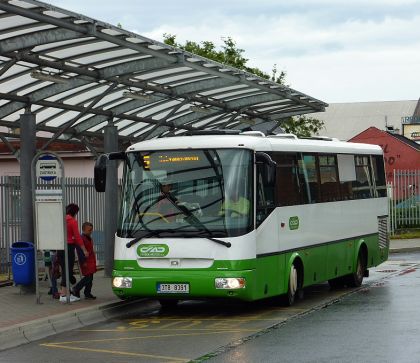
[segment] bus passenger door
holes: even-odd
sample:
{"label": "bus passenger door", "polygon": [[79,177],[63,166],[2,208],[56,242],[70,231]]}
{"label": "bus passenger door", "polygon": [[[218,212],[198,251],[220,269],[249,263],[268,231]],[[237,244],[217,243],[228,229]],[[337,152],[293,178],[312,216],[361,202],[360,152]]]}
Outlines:
{"label": "bus passenger door", "polygon": [[257,171],[256,176],[257,180],[256,187],[256,222],[257,228],[270,214],[274,210],[275,206],[274,201],[274,182],[267,180],[266,165],[264,164],[257,164]]}

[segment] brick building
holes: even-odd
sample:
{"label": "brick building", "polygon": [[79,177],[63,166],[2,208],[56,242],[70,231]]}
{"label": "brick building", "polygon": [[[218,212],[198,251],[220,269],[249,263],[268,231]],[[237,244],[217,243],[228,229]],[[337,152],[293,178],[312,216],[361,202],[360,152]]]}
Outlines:
{"label": "brick building", "polygon": [[393,170],[407,170],[420,169],[420,144],[417,143],[402,135],[386,131],[383,131],[375,127],[370,127],[348,140],[351,142],[356,142],[379,145],[381,146],[384,152],[387,182],[393,182]]}

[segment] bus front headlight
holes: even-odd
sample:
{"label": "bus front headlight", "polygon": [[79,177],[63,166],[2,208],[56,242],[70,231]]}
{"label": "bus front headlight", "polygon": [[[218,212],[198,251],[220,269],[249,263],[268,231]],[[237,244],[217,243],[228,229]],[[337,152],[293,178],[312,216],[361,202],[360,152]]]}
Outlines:
{"label": "bus front headlight", "polygon": [[246,282],[245,278],[216,278],[215,281],[215,285],[216,289],[238,289],[245,288]]}
{"label": "bus front headlight", "polygon": [[114,277],[112,283],[113,287],[118,288],[131,288],[132,286],[132,278],[130,277]]}

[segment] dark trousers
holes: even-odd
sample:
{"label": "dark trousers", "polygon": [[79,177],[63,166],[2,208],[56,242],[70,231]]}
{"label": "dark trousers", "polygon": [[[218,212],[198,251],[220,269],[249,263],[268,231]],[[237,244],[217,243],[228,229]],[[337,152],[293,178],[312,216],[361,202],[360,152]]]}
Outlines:
{"label": "dark trousers", "polygon": [[[58,250],[57,253],[57,258],[58,258],[61,269],[61,284],[59,284],[63,287],[66,287],[66,279],[65,258],[65,251],[63,250]],[[69,274],[69,280],[75,279],[73,275],[73,270],[75,259],[75,245],[73,244],[67,244],[68,252]]]}
{"label": "dark trousers", "polygon": [[76,293],[80,293],[80,292],[84,287],[84,295],[87,296],[91,295],[91,291],[93,282],[93,274],[88,274],[90,275],[83,276],[83,277],[73,288],[73,289],[75,292]]}

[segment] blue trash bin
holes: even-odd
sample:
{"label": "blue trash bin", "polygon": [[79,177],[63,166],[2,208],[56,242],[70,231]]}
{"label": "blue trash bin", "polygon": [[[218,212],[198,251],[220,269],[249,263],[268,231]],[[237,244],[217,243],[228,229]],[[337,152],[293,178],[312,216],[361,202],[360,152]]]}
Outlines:
{"label": "blue trash bin", "polygon": [[17,285],[31,285],[35,280],[35,270],[34,251],[34,247],[33,243],[29,242],[16,242],[11,245],[11,250],[12,270],[14,283]]}

